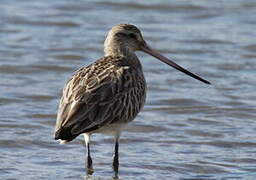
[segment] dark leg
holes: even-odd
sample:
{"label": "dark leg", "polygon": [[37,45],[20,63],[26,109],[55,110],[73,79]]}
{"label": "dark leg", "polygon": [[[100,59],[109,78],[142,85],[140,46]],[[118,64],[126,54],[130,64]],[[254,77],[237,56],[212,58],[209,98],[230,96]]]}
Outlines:
{"label": "dark leg", "polygon": [[118,153],[119,143],[117,139],[115,142],[115,151],[114,149],[115,153],[114,151],[113,163],[114,177],[116,179],[118,179],[118,175],[119,163],[119,158]]}
{"label": "dark leg", "polygon": [[92,163],[92,159],[90,155],[90,146],[88,142],[87,147],[87,164],[86,162],[87,166],[86,168],[87,170],[87,175],[92,175],[94,171],[93,168]]}

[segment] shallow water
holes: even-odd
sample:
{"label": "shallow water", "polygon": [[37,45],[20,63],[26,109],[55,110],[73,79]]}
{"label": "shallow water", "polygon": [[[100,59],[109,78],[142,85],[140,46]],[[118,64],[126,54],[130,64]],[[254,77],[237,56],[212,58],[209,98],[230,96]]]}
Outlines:
{"label": "shallow water", "polygon": [[[85,179],[84,165],[85,149],[81,136],[68,145],[59,145],[53,139],[53,131],[58,103],[63,85],[76,69],[92,62],[103,55],[102,45],[107,32],[111,26],[121,23],[133,23],[139,27],[150,45],[183,66],[212,82],[211,86],[205,85],[178,72],[142,53],[137,53],[141,59],[148,85],[147,101],[143,111],[126,129],[122,136],[120,150],[120,176],[122,180],[135,179],[256,179],[256,81],[255,77],[256,61],[256,4],[253,0],[211,1],[198,0],[194,1],[182,0],[169,2],[156,0],[149,2],[96,0],[98,1],[52,1],[48,0],[36,1],[2,0],[0,8],[0,121],[0,179]],[[111,179],[112,173],[111,167],[113,143],[110,137],[95,134],[93,138],[92,151],[95,173],[92,179]]]}

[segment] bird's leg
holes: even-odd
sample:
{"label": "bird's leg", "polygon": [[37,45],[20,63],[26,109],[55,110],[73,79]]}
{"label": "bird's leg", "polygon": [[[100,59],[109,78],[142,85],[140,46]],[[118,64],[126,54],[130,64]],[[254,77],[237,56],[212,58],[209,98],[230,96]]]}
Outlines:
{"label": "bird's leg", "polygon": [[85,162],[86,169],[87,171],[87,175],[92,175],[94,171],[93,168],[92,163],[92,159],[90,153],[90,136],[88,134],[84,134],[84,137],[87,150],[87,162]]}
{"label": "bird's leg", "polygon": [[116,179],[118,179],[118,175],[119,163],[119,156],[118,152],[119,146],[119,142],[117,138],[115,141],[115,146],[113,158],[113,163],[114,177]]}
{"label": "bird's leg", "polygon": [[87,147],[87,164],[86,162],[87,166],[86,169],[87,167],[87,173],[88,175],[92,175],[94,171],[93,168],[92,163],[92,159],[90,155],[90,146],[88,142]]}

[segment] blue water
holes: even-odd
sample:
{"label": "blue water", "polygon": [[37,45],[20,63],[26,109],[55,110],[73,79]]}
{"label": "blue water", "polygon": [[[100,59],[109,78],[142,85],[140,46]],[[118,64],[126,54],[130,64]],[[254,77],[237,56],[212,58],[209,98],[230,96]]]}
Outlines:
{"label": "blue water", "polygon": [[[256,2],[251,0],[213,1],[193,1],[183,0],[167,2],[163,0],[145,1],[112,1],[100,0],[94,1],[70,0],[54,1],[47,0],[39,1],[2,0],[0,8],[0,108],[0,179],[24,179],[28,180],[49,179],[85,179],[85,149],[82,136],[67,145],[60,145],[52,139],[58,103],[62,88],[67,80],[75,70],[103,56],[103,42],[109,29],[118,23],[132,23],[140,28],[147,43],[176,62],[212,82],[210,87],[174,70],[151,57],[140,52],[137,53],[142,62],[148,86],[147,101],[143,111],[123,132],[120,148],[120,178],[124,180],[133,179],[221,179],[225,180],[242,179],[256,179],[256,169],[256,81],[255,77],[256,61]],[[92,179],[111,179],[112,173],[111,165],[112,161],[113,143],[111,137],[99,135],[93,136],[92,152],[95,173]]]}

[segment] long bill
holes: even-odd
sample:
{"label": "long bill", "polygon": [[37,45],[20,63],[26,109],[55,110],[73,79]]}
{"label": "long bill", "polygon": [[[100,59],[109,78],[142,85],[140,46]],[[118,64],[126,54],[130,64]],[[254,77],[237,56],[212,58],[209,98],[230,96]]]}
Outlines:
{"label": "long bill", "polygon": [[161,55],[161,54],[154,50],[149,46],[145,43],[145,44],[141,46],[141,50],[147,53],[148,54],[153,55],[151,56],[155,57],[161,61],[165,63],[182,72],[194,78],[207,84],[211,84],[210,82],[202,78],[187,70],[177,64],[169,59]]}

